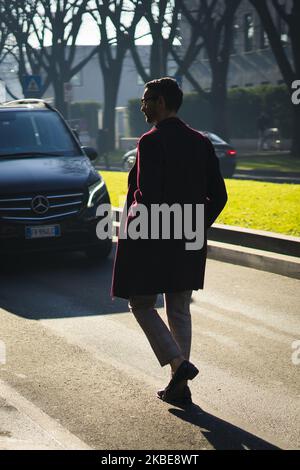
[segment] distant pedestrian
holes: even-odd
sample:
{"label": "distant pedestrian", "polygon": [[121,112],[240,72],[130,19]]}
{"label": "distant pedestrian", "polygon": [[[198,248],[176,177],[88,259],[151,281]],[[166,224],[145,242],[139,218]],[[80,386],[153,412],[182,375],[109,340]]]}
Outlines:
{"label": "distant pedestrian", "polygon": [[268,115],[263,112],[262,112],[258,118],[257,120],[258,140],[257,150],[263,150],[264,148],[265,141],[266,137],[266,131],[270,126],[270,119]]}
{"label": "distant pedestrian", "polygon": [[[186,404],[191,403],[191,393],[186,381],[193,379],[198,373],[198,369],[189,361],[191,346],[191,321],[190,306],[192,291],[203,288],[207,248],[207,229],[215,220],[226,204],[227,196],[224,182],[219,169],[219,161],[209,140],[199,132],[194,130],[177,117],[176,113],[181,104],[183,94],[176,81],[168,77],[147,82],[141,102],[141,110],[144,114],[147,122],[155,126],[139,140],[136,162],[129,174],[127,199],[122,222],[126,222],[127,239],[119,237],[115,261],[112,285],[112,296],[129,299],[129,308],[144,331],[161,366],[171,365],[171,380],[165,388],[157,392],[157,397],[165,401]],[[187,250],[185,233],[180,239],[175,237],[167,239],[160,234],[158,239],[153,238],[149,239],[130,237],[129,229],[135,219],[134,212],[140,205],[147,207],[151,226],[151,209],[162,204],[172,207],[173,203],[183,209],[188,204],[195,210],[197,206],[205,207],[205,215],[203,227],[204,239],[203,245],[199,249]],[[158,293],[163,293],[169,328],[163,321],[155,308]],[[170,222],[170,233],[174,232],[174,223]]]}

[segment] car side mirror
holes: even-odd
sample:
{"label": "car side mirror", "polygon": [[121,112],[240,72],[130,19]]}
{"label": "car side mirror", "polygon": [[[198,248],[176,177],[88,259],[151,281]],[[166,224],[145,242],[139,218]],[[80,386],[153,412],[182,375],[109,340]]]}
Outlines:
{"label": "car side mirror", "polygon": [[96,159],[98,155],[96,150],[92,147],[82,146],[81,148],[91,161],[97,160]]}

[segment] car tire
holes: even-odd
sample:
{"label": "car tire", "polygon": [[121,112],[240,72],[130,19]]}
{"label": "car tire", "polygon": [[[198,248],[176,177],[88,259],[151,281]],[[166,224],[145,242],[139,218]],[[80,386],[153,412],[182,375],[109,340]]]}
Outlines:
{"label": "car tire", "polygon": [[86,248],[85,252],[87,257],[92,262],[96,262],[101,261],[107,258],[110,254],[112,250],[112,241],[111,239],[107,239],[96,245]]}

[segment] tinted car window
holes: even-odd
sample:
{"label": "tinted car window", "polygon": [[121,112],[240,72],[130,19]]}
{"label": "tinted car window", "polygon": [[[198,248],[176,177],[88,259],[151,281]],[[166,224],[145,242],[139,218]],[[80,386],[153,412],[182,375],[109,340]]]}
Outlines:
{"label": "tinted car window", "polygon": [[7,155],[22,152],[37,152],[48,153],[52,155],[74,155],[78,154],[78,149],[70,134],[57,113],[45,110],[40,111],[36,110],[31,112],[27,110],[9,111],[0,111],[0,155]]}

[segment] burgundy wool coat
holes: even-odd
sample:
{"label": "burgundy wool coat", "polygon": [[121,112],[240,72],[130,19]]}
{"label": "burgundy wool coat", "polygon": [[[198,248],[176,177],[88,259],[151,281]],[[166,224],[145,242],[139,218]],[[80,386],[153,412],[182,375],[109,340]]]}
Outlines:
{"label": "burgundy wool coat", "polygon": [[225,185],[219,169],[219,162],[212,145],[208,139],[175,116],[162,121],[139,139],[136,163],[128,175],[128,192],[125,206],[128,209],[123,211],[121,224],[126,224],[127,229],[134,217],[129,209],[142,202],[148,209],[154,204],[189,204],[194,208],[198,204],[204,204],[205,210],[204,244],[201,249],[189,251],[185,248],[186,239],[153,239],[118,239],[114,265],[111,293],[111,297],[129,298],[134,295],[154,294],[187,290],[197,290],[203,288],[207,250],[207,229],[215,220],[226,204],[227,196]]}

